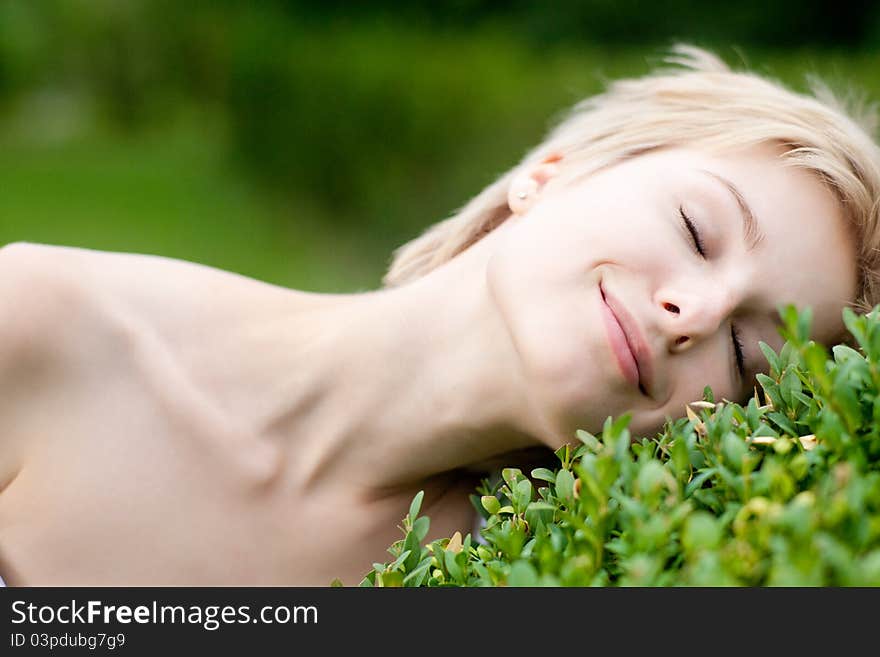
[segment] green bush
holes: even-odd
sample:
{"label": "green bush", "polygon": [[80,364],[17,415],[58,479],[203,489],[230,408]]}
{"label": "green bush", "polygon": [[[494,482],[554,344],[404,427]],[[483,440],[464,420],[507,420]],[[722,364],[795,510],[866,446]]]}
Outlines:
{"label": "green bush", "polygon": [[481,543],[459,534],[423,545],[431,520],[418,516],[422,495],[418,493],[402,526],[406,536],[389,548],[393,561],[374,565],[360,586],[721,586],[873,586],[880,585],[880,328],[880,305],[866,316],[843,310],[844,321],[860,350],[841,344],[830,351],[809,338],[812,314],[789,306],[779,310],[783,321],[780,331],[786,342],[778,354],[762,343],[770,374],[757,377],[761,388],[745,406],[725,400],[717,402],[707,387],[701,401],[691,403],[684,418],[668,421],[658,436],[632,441],[627,426],[631,417],[608,418],[599,437],[578,430],[581,444],[558,449],[559,469],[536,468],[528,476],[514,468],[505,469],[495,483],[485,478],[471,500],[486,520]]}

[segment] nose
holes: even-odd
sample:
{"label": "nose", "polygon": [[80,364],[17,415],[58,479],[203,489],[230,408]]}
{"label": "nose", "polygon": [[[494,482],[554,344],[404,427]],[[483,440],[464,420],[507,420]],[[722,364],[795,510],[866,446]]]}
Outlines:
{"label": "nose", "polygon": [[734,304],[733,295],[717,290],[691,291],[666,289],[658,294],[658,302],[661,308],[661,326],[671,352],[684,352],[701,341],[715,334],[732,311]]}

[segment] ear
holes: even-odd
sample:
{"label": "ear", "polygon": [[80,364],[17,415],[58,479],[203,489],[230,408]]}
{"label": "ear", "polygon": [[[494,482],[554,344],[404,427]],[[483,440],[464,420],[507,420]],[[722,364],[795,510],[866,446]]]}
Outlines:
{"label": "ear", "polygon": [[513,179],[508,190],[508,204],[513,214],[521,215],[527,212],[534,204],[541,191],[549,180],[558,175],[560,168],[559,162],[563,159],[563,154],[555,150],[538,163],[522,169]]}

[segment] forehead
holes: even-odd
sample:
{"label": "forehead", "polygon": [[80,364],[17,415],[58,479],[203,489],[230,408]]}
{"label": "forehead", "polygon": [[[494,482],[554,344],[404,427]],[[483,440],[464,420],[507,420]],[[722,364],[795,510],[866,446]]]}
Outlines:
{"label": "forehead", "polygon": [[[689,149],[670,150],[660,155],[663,160],[654,163],[673,176],[692,176],[708,171],[724,178],[735,186],[750,209],[765,237],[754,251],[738,250],[736,266],[747,285],[752,298],[761,306],[772,310],[784,303],[794,303],[800,307],[812,306],[814,314],[814,337],[827,342],[842,329],[841,309],[855,297],[857,285],[857,246],[853,231],[837,197],[815,173],[785,161],[782,148],[764,145],[720,153]],[[742,244],[740,218],[736,216],[735,231],[729,232],[737,244]]]}

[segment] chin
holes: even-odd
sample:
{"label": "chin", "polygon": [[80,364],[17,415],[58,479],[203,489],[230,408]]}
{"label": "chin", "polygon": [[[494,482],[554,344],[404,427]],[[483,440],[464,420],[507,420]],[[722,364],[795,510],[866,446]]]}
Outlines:
{"label": "chin", "polygon": [[637,423],[631,422],[629,426],[632,440],[637,441],[643,438],[653,439],[662,431],[665,425],[665,420],[659,423],[655,422],[645,423],[647,422]]}
{"label": "chin", "polygon": [[598,436],[601,432],[607,417],[617,418],[622,412],[618,413],[611,410],[604,410],[598,413],[592,410],[577,412],[572,408],[589,409],[611,409],[610,405],[606,403],[597,403],[594,399],[593,402],[577,407],[567,406],[554,412],[546,412],[542,429],[537,432],[538,439],[548,448],[555,450],[567,443],[576,446],[581,442],[577,435],[577,430],[583,430]]}

